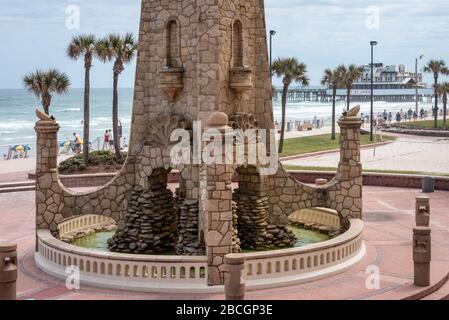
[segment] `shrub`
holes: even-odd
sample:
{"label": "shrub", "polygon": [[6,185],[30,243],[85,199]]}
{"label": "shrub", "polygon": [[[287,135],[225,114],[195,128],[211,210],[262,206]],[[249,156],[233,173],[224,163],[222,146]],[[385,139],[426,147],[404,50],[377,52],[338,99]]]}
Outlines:
{"label": "shrub", "polygon": [[[117,159],[114,153],[110,151],[94,151],[89,154],[89,166],[115,167],[120,164]],[[87,166],[85,165],[82,154],[78,154],[61,162],[59,165],[59,172],[68,172],[85,171]],[[126,152],[122,155],[126,158]]]}

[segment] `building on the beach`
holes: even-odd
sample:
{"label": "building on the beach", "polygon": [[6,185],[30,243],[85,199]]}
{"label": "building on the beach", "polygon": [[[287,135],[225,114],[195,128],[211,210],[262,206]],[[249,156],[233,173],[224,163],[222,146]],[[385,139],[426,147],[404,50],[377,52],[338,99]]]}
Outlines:
{"label": "building on the beach", "polygon": [[[394,65],[386,66],[382,63],[374,63],[374,91],[373,93],[375,101],[399,102],[411,102],[416,100],[416,85],[418,81],[418,97],[419,101],[431,101],[432,97],[434,93],[432,88],[428,87],[423,81],[423,77],[422,73],[416,73],[407,71],[404,65]],[[289,90],[288,99],[289,102],[300,102],[305,101],[326,102],[332,99],[332,88],[317,86],[310,86],[308,87],[293,87]],[[369,64],[362,67],[364,68],[363,75],[355,82],[351,91],[351,101],[370,101],[371,93],[371,68]],[[344,87],[337,90],[337,100],[346,100],[347,91]],[[282,94],[282,88],[276,88],[274,95],[274,101],[280,101]]]}

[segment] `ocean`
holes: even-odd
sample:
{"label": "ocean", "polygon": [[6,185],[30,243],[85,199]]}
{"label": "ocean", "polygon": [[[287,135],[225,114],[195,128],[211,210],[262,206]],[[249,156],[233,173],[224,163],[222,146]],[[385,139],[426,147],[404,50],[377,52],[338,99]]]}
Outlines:
{"label": "ocean", "polygon": [[[36,97],[25,90],[10,90],[0,89],[0,153],[5,155],[10,145],[29,144],[34,151],[36,139],[34,129],[36,119],[35,112],[36,107],[40,106],[40,102]],[[62,141],[73,138],[73,133],[76,132],[82,135],[83,105],[83,89],[72,89],[68,95],[54,96],[50,108],[51,114],[55,116],[61,126],[58,139]],[[91,107],[91,141],[102,137],[106,129],[112,129],[112,89],[91,89],[90,103]],[[331,111],[331,103],[309,102],[288,103],[287,110],[287,120],[312,120],[315,116],[330,125]],[[131,119],[133,95],[133,88],[119,89],[119,118],[122,123],[124,136],[129,137]],[[380,113],[385,110],[393,112],[402,110],[414,109],[414,103],[405,103],[375,102],[375,114]],[[281,107],[280,102],[274,102],[274,114],[276,122],[281,120]],[[361,107],[361,112],[367,114],[370,108],[370,102],[362,102]],[[345,102],[339,101],[336,108],[338,118],[345,106]],[[432,103],[423,103],[419,105],[430,111]]]}

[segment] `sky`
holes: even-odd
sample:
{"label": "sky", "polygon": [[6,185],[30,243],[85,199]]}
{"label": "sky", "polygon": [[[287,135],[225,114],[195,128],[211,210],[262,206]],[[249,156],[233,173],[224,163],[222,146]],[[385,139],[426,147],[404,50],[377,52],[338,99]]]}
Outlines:
{"label": "sky", "polygon": [[[296,57],[307,65],[308,75],[312,84],[316,85],[320,82],[324,69],[331,68],[343,63],[368,64],[370,60],[370,40],[376,40],[378,45],[375,49],[375,62],[382,62],[388,65],[403,64],[410,70],[414,70],[415,57],[424,55],[421,65],[433,58],[449,61],[449,0],[265,0],[267,25],[267,30],[274,29],[277,33],[273,40],[273,57]],[[73,35],[84,33],[94,33],[99,37],[112,32],[132,32],[138,34],[141,0],[0,0],[0,88],[22,88],[22,76],[36,69],[54,67],[69,74],[74,88],[83,87],[83,61],[71,61],[64,52]],[[96,61],[92,72],[91,85],[98,88],[108,88],[112,86],[112,65]],[[134,87],[135,62],[127,66],[120,80],[120,87]],[[72,8],[79,9],[79,27],[76,23],[76,11]],[[431,82],[432,78],[429,74],[424,81]]]}

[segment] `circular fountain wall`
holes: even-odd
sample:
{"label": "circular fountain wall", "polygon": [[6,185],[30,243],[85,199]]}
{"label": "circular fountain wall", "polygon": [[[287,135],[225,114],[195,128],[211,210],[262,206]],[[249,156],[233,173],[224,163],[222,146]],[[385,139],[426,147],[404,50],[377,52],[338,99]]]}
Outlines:
{"label": "circular fountain wall", "polygon": [[[40,269],[54,276],[65,279],[67,266],[79,268],[81,284],[109,288],[135,291],[156,292],[177,292],[192,293],[223,292],[223,286],[211,287],[207,285],[207,256],[141,255],[123,254],[103,251],[98,248],[84,248],[58,240],[47,230],[37,230],[38,248],[36,255],[36,262]],[[295,248],[242,253],[246,260],[244,276],[248,290],[284,286],[313,280],[333,275],[346,270],[363,258],[365,250],[362,239],[363,221],[351,218],[349,230],[328,240],[307,244],[303,243]],[[338,221],[338,216],[335,211],[324,209],[307,209],[294,213],[291,217],[292,223],[301,226],[297,231],[317,235],[317,230],[333,230]],[[80,216],[63,222],[65,232],[74,232],[70,228],[86,224],[85,227],[94,227],[88,223],[99,222],[92,217]],[[112,232],[100,234],[106,240]]]}

